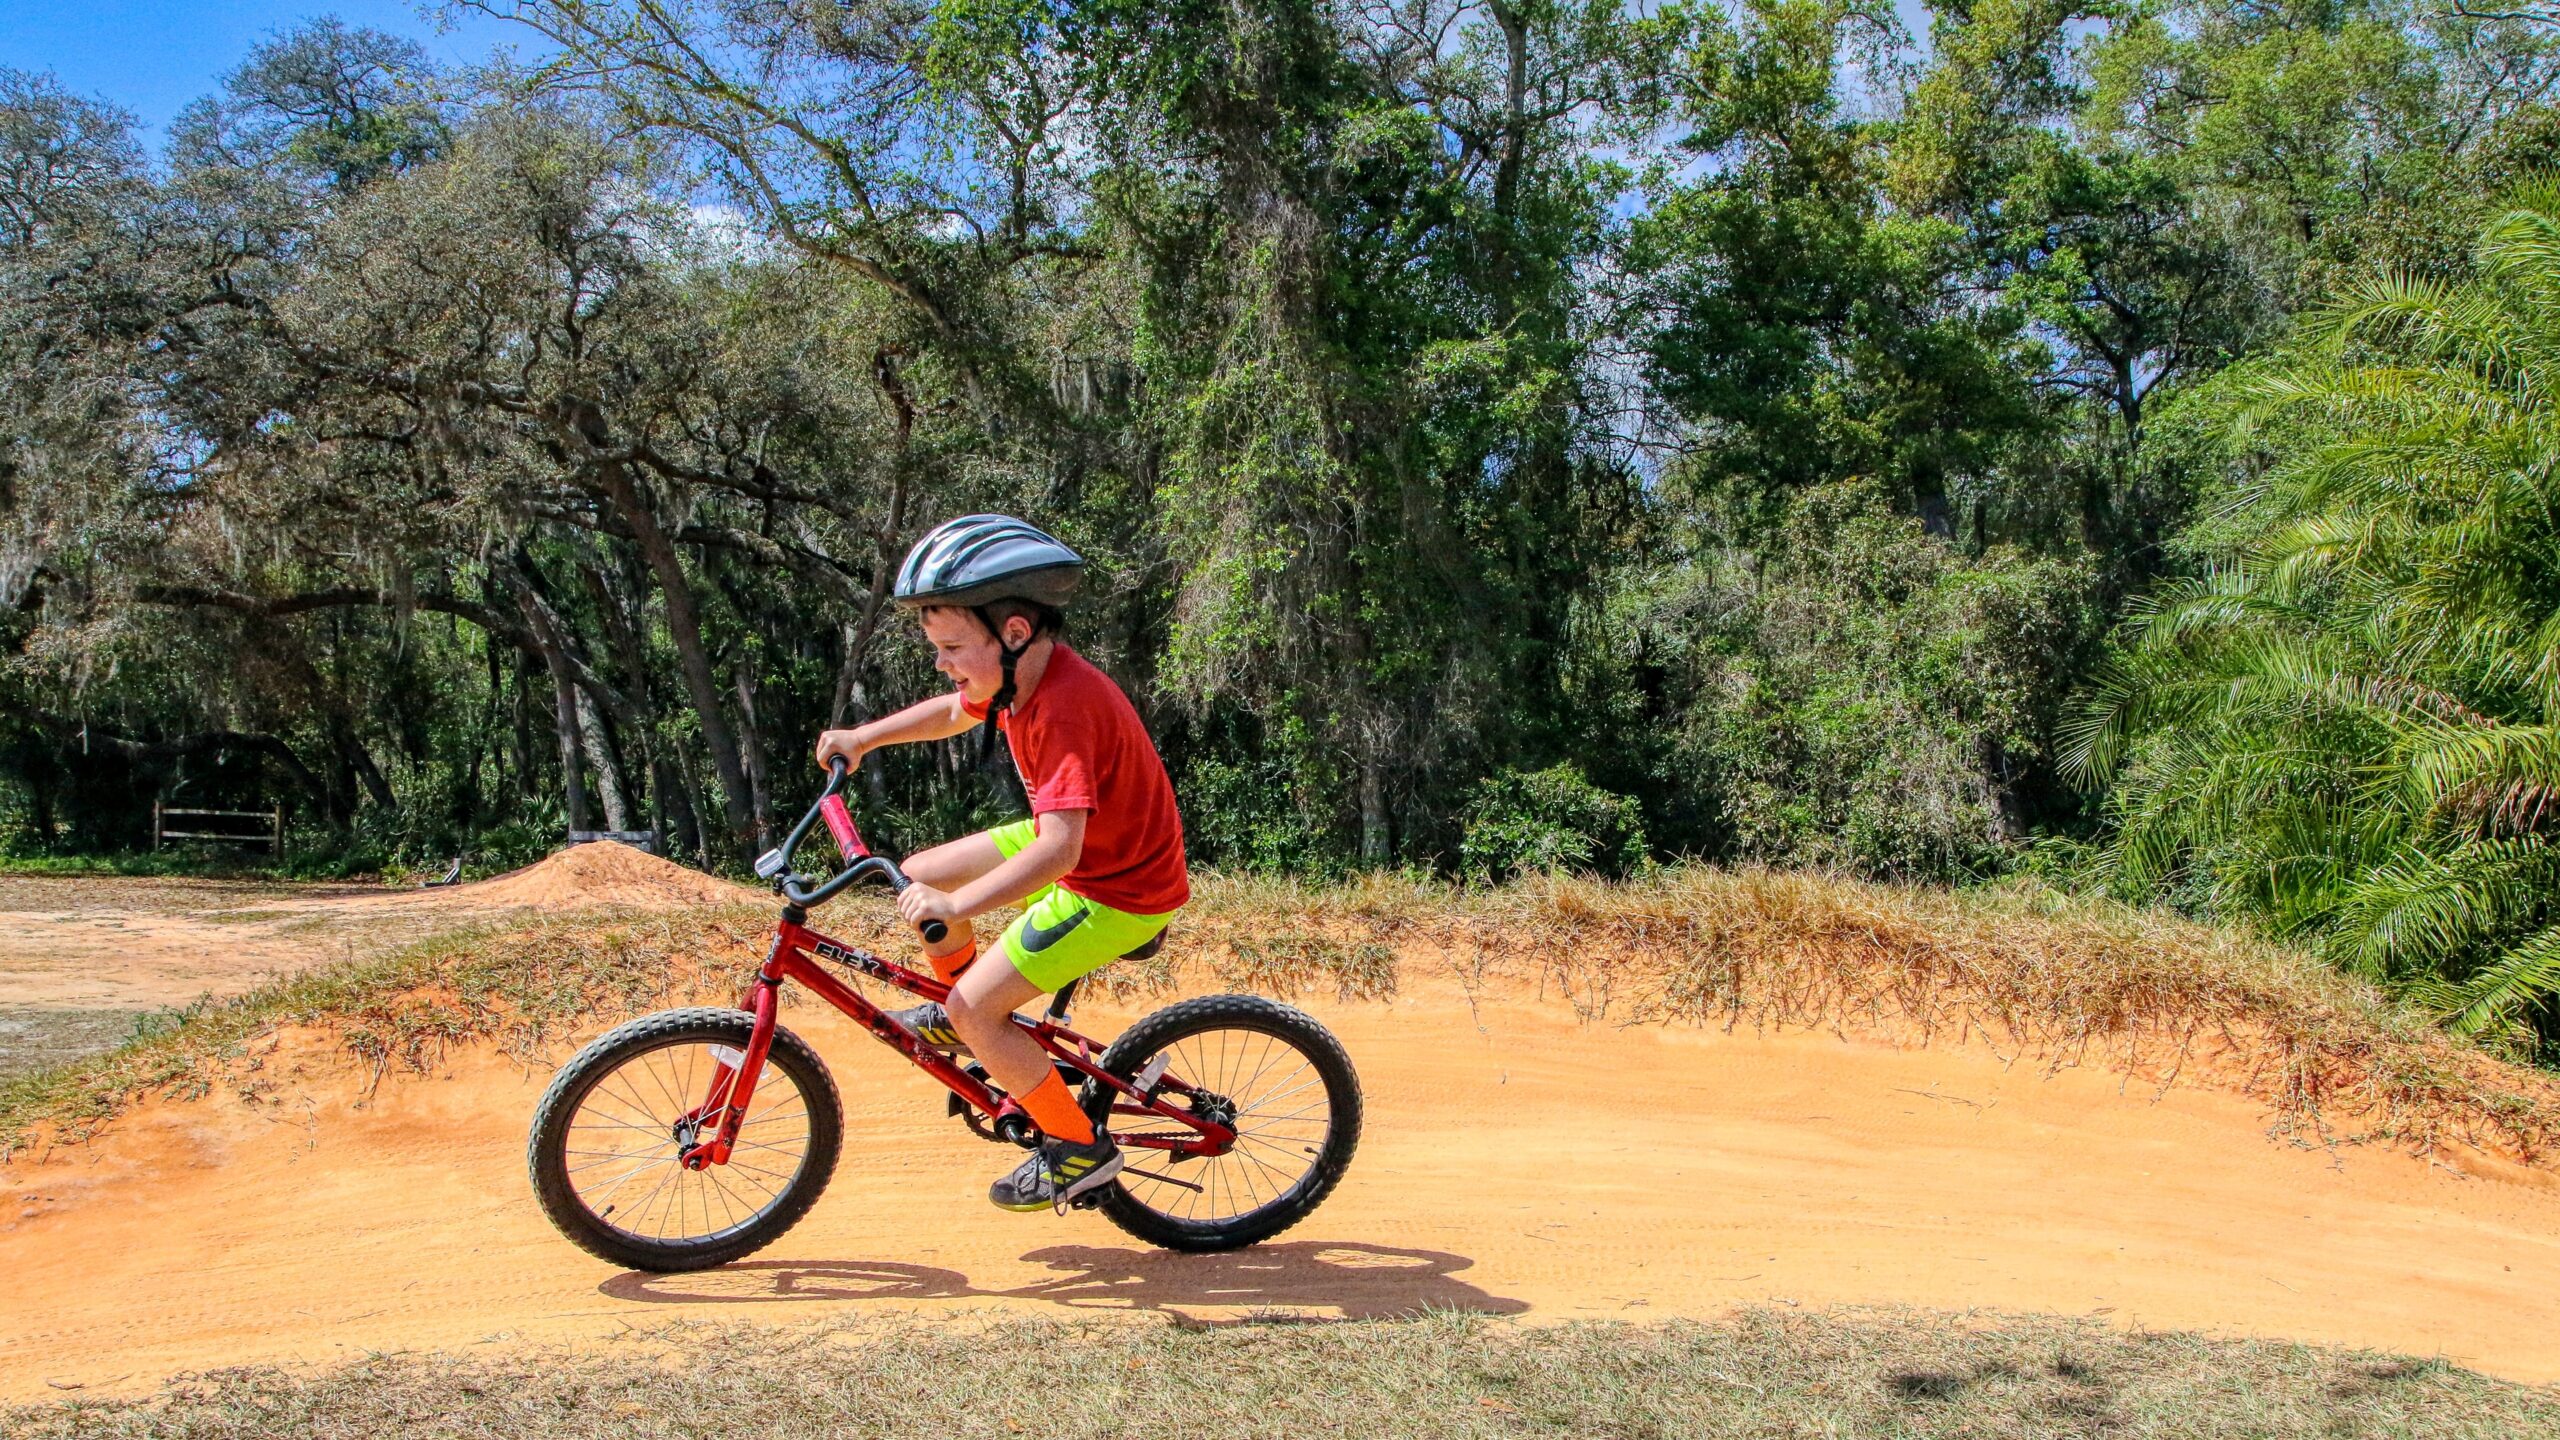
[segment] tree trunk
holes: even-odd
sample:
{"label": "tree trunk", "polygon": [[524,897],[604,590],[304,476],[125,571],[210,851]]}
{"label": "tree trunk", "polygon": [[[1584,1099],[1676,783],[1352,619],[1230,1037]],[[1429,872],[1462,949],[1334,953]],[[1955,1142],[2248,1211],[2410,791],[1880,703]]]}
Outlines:
{"label": "tree trunk", "polygon": [[753,846],[758,828],[757,810],[736,739],[721,706],[720,691],[702,635],[699,615],[677,550],[661,528],[626,467],[607,466],[601,474],[606,495],[630,531],[664,598],[670,635],[722,793],[724,814],[731,843],[743,854]]}
{"label": "tree trunk", "polygon": [[[862,725],[875,717],[866,685],[856,681],[847,687],[836,708],[834,722],[837,727]],[[860,769],[861,779],[871,803],[875,809],[886,809],[890,803],[885,781],[885,765],[878,753],[865,754]]]}
{"label": "tree trunk", "polygon": [[649,828],[660,836],[661,854],[678,854],[670,816],[680,812],[691,844],[698,850],[701,838],[680,794],[670,794],[666,763],[655,733],[655,709],[642,630],[647,571],[633,571],[627,553],[583,560],[580,567],[603,624],[607,644],[621,673],[620,682],[634,713],[624,718],[624,739],[637,746],[636,766],[648,779],[647,802]]}
{"label": "tree trunk", "polygon": [[[377,804],[386,810],[397,810],[397,801],[387,779],[348,719],[342,714],[332,716],[331,730],[350,775]],[[351,815],[354,807],[351,794],[349,808]]]}
{"label": "tree trunk", "polygon": [[597,792],[604,814],[606,828],[617,831],[631,831],[628,792],[603,717],[593,699],[583,688],[574,690],[580,732],[588,759],[596,774]]}
{"label": "tree trunk", "polygon": [[553,669],[555,734],[561,762],[564,802],[568,828],[572,830],[594,829],[581,761],[577,708],[577,692],[564,667],[555,665]]}
{"label": "tree trunk", "polygon": [[1358,781],[1361,830],[1361,855],[1364,863],[1382,867],[1389,861],[1391,853],[1391,837],[1383,777],[1383,761],[1375,755],[1365,754],[1360,758]]}
{"label": "tree trunk", "polygon": [[530,721],[531,663],[519,650],[515,655],[514,684],[509,701],[510,715],[510,750],[516,799],[529,800],[535,796],[534,778],[535,764]]}
{"label": "tree trunk", "polygon": [[679,781],[674,795],[685,805],[685,821],[693,836],[693,849],[698,863],[707,869],[712,863],[712,838],[702,818],[707,814],[706,803],[696,772],[679,744],[667,761]]}
{"label": "tree trunk", "polygon": [[31,815],[30,822],[37,840],[44,851],[50,852],[56,843],[57,829],[52,787],[35,771],[37,767],[30,765],[26,773]]}
{"label": "tree trunk", "polygon": [[581,753],[579,691],[548,612],[521,573],[511,577],[517,602],[552,679],[554,732],[562,774],[562,789],[567,826],[572,831],[594,829]]}
{"label": "tree trunk", "polygon": [[740,752],[750,791],[756,843],[760,850],[770,843],[768,817],[771,812],[768,795],[767,766],[757,712],[754,677],[749,657],[742,653],[734,659],[733,671],[736,690],[741,703],[740,730]]}

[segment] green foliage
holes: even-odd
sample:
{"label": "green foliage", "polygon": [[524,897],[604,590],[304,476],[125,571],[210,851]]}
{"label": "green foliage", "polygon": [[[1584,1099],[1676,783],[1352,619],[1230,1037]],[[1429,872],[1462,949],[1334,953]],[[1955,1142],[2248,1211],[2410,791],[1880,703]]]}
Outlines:
{"label": "green foliage", "polygon": [[[2293,651],[2225,645],[2239,697],[2325,670],[2433,688],[2500,726],[2540,725],[2528,509],[2480,501],[2445,573],[2377,544],[2387,505],[2263,489],[2199,515],[2229,460],[2204,400],[2227,365],[2277,345],[2302,306],[2385,256],[2409,277],[2312,350],[2228,384],[2304,455],[2337,439],[2255,387],[2336,372],[2326,425],[2387,418],[2410,475],[2453,485],[2439,442],[2539,474],[2526,341],[2477,361],[2462,430],[2403,347],[2541,303],[2521,268],[2478,277],[2461,243],[2501,184],[2560,158],[2560,48],[2537,20],[2384,1],[1953,0],[1930,9],[1925,47],[1877,0],[1746,0],[1740,4],[1072,0],[695,8],[622,0],[505,0],[547,59],[457,84],[410,42],[324,20],[261,43],[147,163],[127,118],[34,77],[0,73],[0,812],[14,853],[96,853],[140,846],[148,799],[292,809],[297,843],[355,865],[507,864],[573,827],[657,828],[696,862],[736,865],[806,793],[808,737],[942,688],[885,597],[886,573],[924,526],[963,510],[1026,512],[1092,557],[1072,637],[1126,684],[1177,776],[1195,859],[1257,872],[1633,866],[1645,850],[1950,880],[2109,854],[2117,884],[2295,928],[2348,927],[2340,962],[2449,994],[2464,1024],[2505,1024],[2548,977],[2513,894],[2539,878],[2525,739],[2410,741],[2384,698],[2270,713],[2184,701],[2119,726],[2120,833],[2093,834],[2087,799],[2057,782],[2055,728],[2100,630],[2136,609],[2125,665],[2270,616],[2269,527],[2318,523],[2284,576]],[[911,848],[1003,816],[1019,800],[963,739],[867,765],[861,801],[884,843]],[[2386,806],[2375,754],[2431,778]],[[2383,569],[2341,590],[2350,551]]]}
{"label": "green foliage", "polygon": [[2036,788],[2047,771],[2056,721],[2100,621],[2085,567],[1999,549],[1970,559],[1858,486],[1812,490],[1791,505],[1766,552],[1696,558],[1653,571],[1614,600],[1605,628],[1625,634],[1618,683],[1653,686],[1670,732],[1651,764],[1646,794],[1690,797],[1696,806],[1687,827],[1656,825],[1656,837],[1721,858],[1820,863],[1871,875],[1949,880],[1995,871],[2024,836],[2023,817],[2048,800]]}
{"label": "green foliage", "polygon": [[2248,462],[2219,522],[2200,536],[2208,568],[2146,602],[2080,721],[2072,762],[2085,777],[2116,777],[2109,862],[2114,883],[2136,894],[2171,885],[2205,908],[2262,918],[2280,933],[2308,938],[2340,966],[2412,990],[2464,1031],[2517,1033],[2560,996],[2560,911],[2549,898],[2560,859],[2549,843],[2549,800],[2560,777],[2560,675],[2551,658],[2560,626],[2560,511],[2551,460],[2560,448],[2548,377],[2560,370],[2560,185],[2528,185],[2479,237],[2477,278],[2457,283],[2382,273],[2356,284],[2288,349],[2229,375],[2214,398],[2232,444]]}
{"label": "green foliage", "polygon": [[1652,387],[1685,418],[1700,423],[1700,444],[1678,473],[1710,503],[1738,504],[1747,521],[1764,521],[1788,490],[1863,476],[1885,486],[1899,503],[1944,517],[1952,497],[1990,493],[2003,460],[2051,427],[2025,381],[2032,356],[2015,306],[1959,293],[1959,278],[1974,256],[1958,223],[1885,203],[1895,167],[1912,163],[1912,148],[1891,128],[1841,115],[1841,62],[1894,22],[1873,7],[1792,0],[1746,7],[1734,32],[1702,43],[1687,151],[1716,163],[1709,179],[1655,186],[1656,205],[1632,229],[1628,253],[1659,319],[1645,334]]}
{"label": "green foliage", "polygon": [[1467,801],[1460,854],[1462,870],[1471,877],[1496,882],[1534,873],[1593,873],[1612,876],[1628,874],[1646,859],[1647,849],[1641,811],[1633,801],[1595,786],[1570,762],[1534,772],[1509,770],[1480,781]]}

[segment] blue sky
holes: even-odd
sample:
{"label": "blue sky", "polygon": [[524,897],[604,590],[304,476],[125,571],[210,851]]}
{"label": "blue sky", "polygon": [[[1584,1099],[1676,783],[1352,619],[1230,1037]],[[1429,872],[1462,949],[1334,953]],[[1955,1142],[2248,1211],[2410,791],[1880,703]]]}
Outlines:
{"label": "blue sky", "polygon": [[406,0],[314,0],[310,3],[182,3],[178,0],[0,0],[0,67],[53,72],[74,92],[112,102],[134,113],[155,139],[184,104],[214,89],[218,76],[238,65],[258,42],[310,18],[333,13],[346,22],[416,39],[441,61],[475,61],[501,45],[530,49],[537,37],[520,27],[476,16],[445,31]]}
{"label": "blue sky", "polygon": [[[179,0],[0,0],[0,66],[53,73],[74,92],[113,103],[135,114],[154,141],[183,106],[214,88],[220,75],[238,65],[258,42],[309,19],[332,14],[349,23],[416,39],[438,60],[453,63],[477,61],[497,48],[539,49],[540,38],[527,29],[476,15],[449,21],[424,15],[413,0],[255,0],[245,3],[183,3]],[[1915,35],[1926,38],[1928,17],[1919,0],[1896,0],[1897,10]]]}

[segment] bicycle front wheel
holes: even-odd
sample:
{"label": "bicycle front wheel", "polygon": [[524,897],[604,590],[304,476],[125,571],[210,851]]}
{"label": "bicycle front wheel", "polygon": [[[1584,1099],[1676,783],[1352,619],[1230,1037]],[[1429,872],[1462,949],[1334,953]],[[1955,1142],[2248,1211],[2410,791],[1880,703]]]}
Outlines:
{"label": "bicycle front wheel", "polygon": [[711,1138],[729,1095],[714,1081],[723,1064],[735,1065],[751,1041],[753,1017],[743,1011],[703,1007],[660,1012],[631,1021],[595,1041],[558,1072],[537,1108],[527,1151],[532,1183],[546,1214],[568,1239],[610,1263],[650,1271],[685,1271],[725,1264],[770,1244],[807,1213],[829,1181],[840,1151],[843,1122],[839,1094],[823,1062],[803,1040],[778,1027],[729,1162],[692,1171],[680,1163],[688,1149]]}
{"label": "bicycle front wheel", "polygon": [[[1100,1065],[1123,1080],[1134,1079],[1161,1058],[1168,1075],[1192,1092],[1171,1102],[1235,1127],[1236,1146],[1225,1155],[1184,1160],[1159,1149],[1126,1147],[1129,1164],[1152,1175],[1126,1171],[1098,1204],[1105,1216],[1136,1238],[1177,1251],[1218,1251],[1255,1244],[1296,1224],[1315,1209],[1343,1177],[1359,1140],[1363,1112],[1360,1085],[1348,1055],[1330,1032],[1297,1008],[1251,995],[1223,995],[1187,1001],[1145,1017],[1113,1043]],[[1143,1117],[1121,1115],[1116,1126],[1137,1134],[1151,1128]],[[1091,1104],[1098,1109],[1110,1098],[1096,1094]]]}

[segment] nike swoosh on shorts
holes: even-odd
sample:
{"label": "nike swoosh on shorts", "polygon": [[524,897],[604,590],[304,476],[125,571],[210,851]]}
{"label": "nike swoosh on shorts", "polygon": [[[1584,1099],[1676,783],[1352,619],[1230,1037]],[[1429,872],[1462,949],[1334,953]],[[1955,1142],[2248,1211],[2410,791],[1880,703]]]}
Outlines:
{"label": "nike swoosh on shorts", "polygon": [[1079,909],[1067,919],[1054,927],[1043,929],[1026,917],[1023,924],[1023,937],[1026,948],[1034,952],[1047,949],[1085,920],[1092,912],[1088,909]]}

